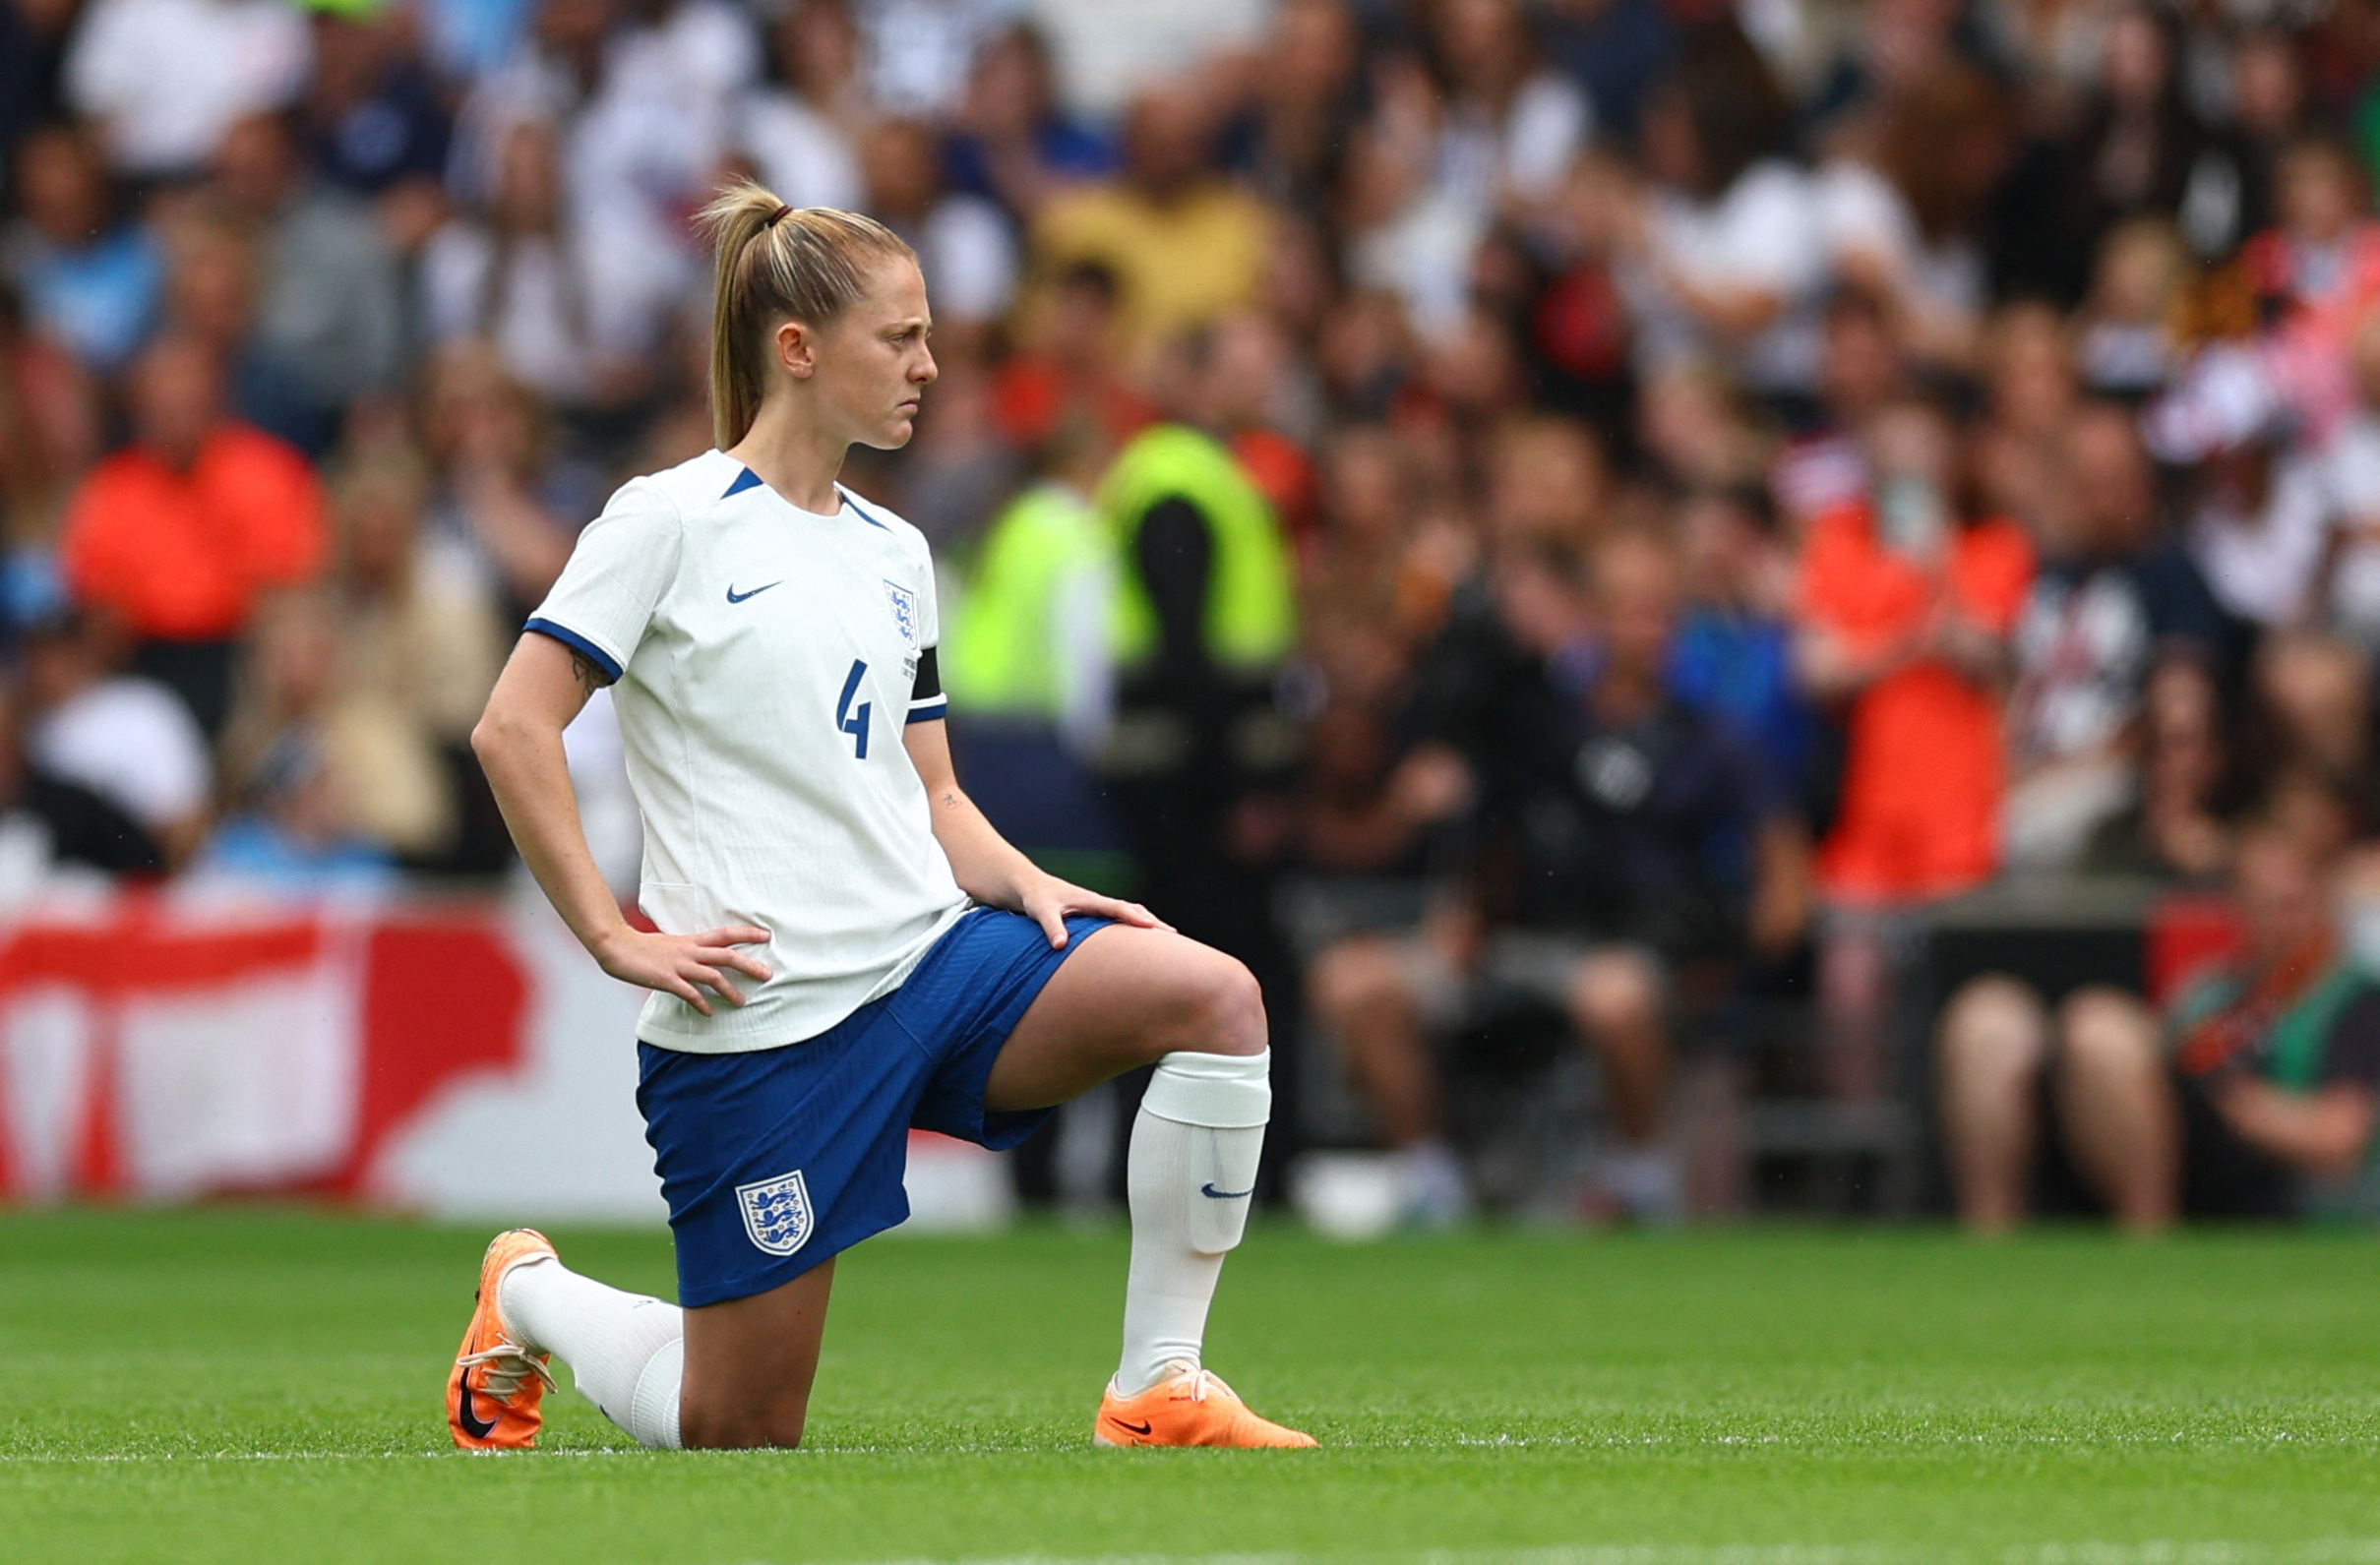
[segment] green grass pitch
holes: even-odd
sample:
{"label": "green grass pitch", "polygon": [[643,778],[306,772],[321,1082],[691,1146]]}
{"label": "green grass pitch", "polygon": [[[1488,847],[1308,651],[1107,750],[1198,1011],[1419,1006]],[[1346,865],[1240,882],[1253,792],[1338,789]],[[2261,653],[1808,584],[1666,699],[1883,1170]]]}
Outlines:
{"label": "green grass pitch", "polygon": [[[0,1220],[0,1561],[429,1561],[1386,1560],[1581,1565],[1872,1565],[1907,1559],[2024,1565],[2237,1565],[2380,1559],[2380,1248],[2365,1234],[2204,1235],[2146,1245],[2076,1233],[1985,1246],[1931,1233],[1742,1232],[1638,1238],[1489,1235],[1336,1248],[1283,1228],[1260,1229],[1228,1268],[1209,1355],[1260,1410],[1304,1424],[1326,1444],[1318,1453],[1110,1453],[1088,1446],[1089,1421],[1112,1350],[1124,1257],[1122,1237],[1036,1231],[991,1240],[879,1239],[844,1261],[807,1449],[796,1453],[641,1454],[571,1393],[553,1401],[543,1452],[467,1458],[448,1449],[439,1398],[486,1233],[275,1211],[76,1215]],[[608,1280],[667,1293],[671,1263],[661,1234],[561,1232],[564,1257]]]}

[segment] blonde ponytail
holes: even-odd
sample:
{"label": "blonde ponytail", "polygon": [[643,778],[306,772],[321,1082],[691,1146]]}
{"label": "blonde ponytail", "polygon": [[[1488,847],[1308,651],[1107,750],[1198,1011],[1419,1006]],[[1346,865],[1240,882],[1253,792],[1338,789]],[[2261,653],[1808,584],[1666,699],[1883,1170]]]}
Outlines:
{"label": "blonde ponytail", "polygon": [[764,391],[768,333],[785,318],[821,328],[866,293],[870,264],[892,258],[916,259],[910,247],[882,223],[862,214],[825,208],[792,209],[754,181],[730,183],[698,216],[713,243],[716,255],[710,391],[715,442],[722,451],[741,441],[750,430]]}

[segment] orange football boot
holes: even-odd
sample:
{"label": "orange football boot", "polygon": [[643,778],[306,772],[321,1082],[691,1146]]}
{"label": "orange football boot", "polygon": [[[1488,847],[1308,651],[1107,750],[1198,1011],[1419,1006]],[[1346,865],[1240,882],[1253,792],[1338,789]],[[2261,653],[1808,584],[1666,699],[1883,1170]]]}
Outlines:
{"label": "orange football boot", "polygon": [[523,1228],[500,1234],[490,1243],[483,1258],[474,1311],[447,1386],[448,1422],[456,1445],[467,1450],[526,1449],[532,1446],[542,1423],[541,1395],[557,1386],[543,1354],[532,1354],[516,1343],[500,1318],[500,1282],[511,1269],[527,1261],[556,1256],[553,1245],[539,1233]]}
{"label": "orange football boot", "polygon": [[1120,1397],[1112,1380],[1104,1395],[1094,1430],[1095,1444],[1105,1447],[1312,1448],[1317,1444],[1310,1435],[1273,1423],[1251,1413],[1230,1387],[1211,1373],[1178,1361],[1158,1383],[1133,1397]]}

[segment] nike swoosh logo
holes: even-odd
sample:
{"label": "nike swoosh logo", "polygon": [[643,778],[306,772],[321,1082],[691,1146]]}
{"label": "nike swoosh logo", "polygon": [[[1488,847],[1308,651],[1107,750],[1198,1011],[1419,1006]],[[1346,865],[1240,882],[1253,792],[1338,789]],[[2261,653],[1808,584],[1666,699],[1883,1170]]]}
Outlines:
{"label": "nike swoosh logo", "polygon": [[475,1414],[466,1371],[458,1386],[458,1419],[467,1434],[476,1439],[485,1439],[495,1431],[498,1423],[493,1419],[482,1421]]}
{"label": "nike swoosh logo", "polygon": [[1252,1188],[1249,1191],[1233,1192],[1218,1190],[1212,1182],[1202,1185],[1201,1194],[1209,1198],[1221,1200],[1241,1199],[1246,1198],[1252,1194]]}
{"label": "nike swoosh logo", "polygon": [[727,601],[731,604],[741,603],[781,583],[781,579],[739,594],[730,583],[726,590]]}
{"label": "nike swoosh logo", "polygon": [[1135,1424],[1111,1415],[1109,1420],[1121,1429],[1137,1436],[1146,1437],[1152,1432],[1152,1425],[1147,1422]]}

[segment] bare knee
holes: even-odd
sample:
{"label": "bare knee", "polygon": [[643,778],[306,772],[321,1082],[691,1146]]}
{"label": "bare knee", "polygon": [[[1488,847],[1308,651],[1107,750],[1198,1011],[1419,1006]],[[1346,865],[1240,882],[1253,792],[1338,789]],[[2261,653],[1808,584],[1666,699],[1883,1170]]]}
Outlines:
{"label": "bare knee", "polygon": [[1660,976],[1649,959],[1636,952],[1599,952],[1584,959],[1574,972],[1569,994],[1571,1013],[1581,1029],[1597,1042],[1658,1034],[1663,1020],[1663,990]]}
{"label": "bare knee", "polygon": [[2039,1073],[2046,1053],[2046,1017],[2040,997],[2029,986],[2007,976],[1993,975],[1970,981],[1945,1005],[1938,1029],[1938,1049],[1945,1076],[1957,1080],[2028,1078]]}
{"label": "bare knee", "polygon": [[1268,1041],[1268,1026],[1261,988],[1245,964],[1223,953],[1208,951],[1185,980],[1169,1025],[1158,1029],[1156,1055],[1182,1051],[1232,1055],[1251,1055],[1263,1053]]}
{"label": "bare knee", "polygon": [[2112,988],[2095,987],[2074,993],[2059,1007],[2058,1024],[2062,1060],[2067,1070],[2095,1077],[2143,1074],[2152,1071],[2158,1063],[2158,1026],[2155,1016],[2141,999]]}
{"label": "bare knee", "polygon": [[1337,1033],[1355,1032],[1358,1019],[1408,1004],[1408,991],[1393,942],[1375,936],[1356,936],[1327,947],[1313,960],[1308,975],[1308,991],[1318,1018]]}

